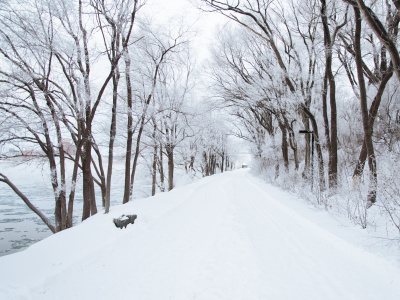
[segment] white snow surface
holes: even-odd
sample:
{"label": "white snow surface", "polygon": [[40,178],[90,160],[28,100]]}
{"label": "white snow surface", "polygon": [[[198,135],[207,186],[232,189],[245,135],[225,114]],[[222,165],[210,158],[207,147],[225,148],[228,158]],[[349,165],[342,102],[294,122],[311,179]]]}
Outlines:
{"label": "white snow surface", "polygon": [[[398,264],[368,250],[355,242],[365,231],[343,227],[327,214],[313,210],[304,203],[293,201],[292,196],[264,183],[245,170],[238,170],[205,178],[193,184],[177,188],[172,191],[111,208],[109,215],[100,213],[75,227],[52,236],[16,254],[0,257],[0,299],[156,299],[202,299],[206,300],[221,299],[269,299],[308,299],[364,299],[400,299],[400,269]],[[122,214],[138,214],[137,220],[125,229],[117,229],[111,220]]]}

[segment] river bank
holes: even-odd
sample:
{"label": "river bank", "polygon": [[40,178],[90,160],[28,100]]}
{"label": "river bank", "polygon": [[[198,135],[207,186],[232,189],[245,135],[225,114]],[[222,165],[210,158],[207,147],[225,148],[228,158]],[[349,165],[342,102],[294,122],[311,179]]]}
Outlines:
{"label": "river bank", "polygon": [[[41,240],[53,234],[34,212],[32,212],[20,198],[5,184],[0,182],[0,256],[11,254],[20,251]],[[37,161],[27,163],[23,161],[13,160],[0,160],[0,172],[7,176],[29,199],[38,208],[52,221],[54,221],[54,198],[48,168]],[[123,188],[123,171],[124,163],[122,160],[115,162],[114,167],[111,197],[111,205],[122,204]],[[145,170],[141,169],[138,173],[135,188],[135,193],[134,198],[149,196],[150,188],[145,175]],[[78,180],[74,206],[74,225],[80,223],[82,208],[82,196],[81,181]],[[98,211],[102,213],[100,190],[96,189]]]}

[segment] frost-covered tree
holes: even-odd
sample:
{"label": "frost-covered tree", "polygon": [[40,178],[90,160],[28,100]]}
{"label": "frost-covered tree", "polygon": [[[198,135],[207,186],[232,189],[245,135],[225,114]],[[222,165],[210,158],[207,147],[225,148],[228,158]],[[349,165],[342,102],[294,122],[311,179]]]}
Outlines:
{"label": "frost-covered tree", "polygon": [[[137,65],[137,71],[135,77],[138,83],[135,88],[132,82],[127,80],[128,126],[128,134],[126,152],[125,181],[124,194],[123,203],[127,203],[131,198],[133,194],[133,187],[136,169],[141,149],[141,140],[146,126],[150,125],[156,111],[156,101],[155,96],[160,86],[174,75],[172,70],[175,62],[180,60],[181,54],[184,53],[188,45],[188,30],[183,24],[178,22],[175,26],[163,29],[158,28],[154,29],[149,25],[143,24],[142,29],[143,37],[137,44],[137,55],[135,61]],[[134,95],[140,111],[138,116],[137,123],[133,124],[131,103]],[[137,129],[136,143],[134,153],[132,153],[133,133]],[[126,66],[130,66],[130,60],[128,55],[125,62],[129,62]],[[133,155],[133,161],[131,166],[131,155]]]}
{"label": "frost-covered tree", "polygon": [[[114,76],[119,61],[122,56],[124,47],[129,44],[136,13],[141,5],[137,0],[119,2],[120,6],[116,9],[113,1],[45,1],[33,0],[22,3],[13,0],[7,5],[1,5],[1,45],[2,63],[5,67],[2,71],[2,91],[9,91],[0,108],[7,113],[6,119],[12,118],[20,124],[18,132],[10,134],[15,142],[35,144],[40,150],[39,155],[47,157],[51,172],[51,179],[56,200],[56,231],[72,226],[72,216],[76,182],[79,168],[83,176],[83,220],[97,212],[94,190],[95,180],[101,187],[105,185],[103,171],[97,181],[92,174],[92,165],[94,161],[92,154],[93,148],[100,155],[93,132],[94,119],[109,83]],[[99,58],[109,56],[108,71],[104,72],[105,76],[94,82],[91,78],[91,71]],[[109,32],[95,19],[108,18],[112,22],[108,14],[112,14],[112,8],[118,15],[118,30]],[[68,208],[66,202],[66,159],[72,160],[74,164],[71,180]],[[102,29],[105,50],[90,46],[96,44],[97,31]],[[112,33],[117,31],[126,38],[121,42],[120,50],[108,45],[115,45],[117,38]],[[73,152],[65,150],[67,134],[75,147]],[[2,139],[3,143],[10,142],[10,136]],[[23,114],[29,117],[22,118]],[[14,97],[16,91],[18,96]]]}

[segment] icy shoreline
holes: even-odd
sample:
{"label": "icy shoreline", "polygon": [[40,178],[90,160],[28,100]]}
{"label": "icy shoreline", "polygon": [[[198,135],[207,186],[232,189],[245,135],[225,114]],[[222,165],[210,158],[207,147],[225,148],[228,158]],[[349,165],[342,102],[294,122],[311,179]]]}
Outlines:
{"label": "icy shoreline", "polygon": [[[0,257],[6,255],[18,252],[43,239],[53,234],[47,227],[6,184],[0,183]],[[52,190],[49,179],[49,173],[48,169],[37,162],[22,165],[12,161],[0,160],[0,172],[4,173],[7,177],[19,187],[31,201],[36,206],[45,213],[50,220],[54,221],[54,199]],[[123,188],[121,179],[122,175],[121,170],[123,166],[123,162],[117,162],[115,166],[112,195],[112,205],[119,205],[122,201]],[[79,224],[82,210],[82,195],[80,182],[78,182],[75,199],[74,212],[74,224]],[[146,196],[148,188],[146,184],[145,180],[138,178],[138,191],[135,198]],[[98,200],[98,207],[100,213],[103,210]],[[96,188],[96,193],[100,200],[100,191]]]}

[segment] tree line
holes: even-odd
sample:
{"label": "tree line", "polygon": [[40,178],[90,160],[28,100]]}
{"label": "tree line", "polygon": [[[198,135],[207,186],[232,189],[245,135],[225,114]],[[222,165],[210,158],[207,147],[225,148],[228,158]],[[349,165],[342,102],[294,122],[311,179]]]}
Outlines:
{"label": "tree line", "polygon": [[[37,209],[6,174],[0,173],[0,181],[8,185],[45,223],[53,233],[72,227],[77,184],[82,177],[83,206],[82,221],[98,212],[95,185],[101,192],[101,204],[107,214],[110,209],[111,185],[115,159],[118,155],[124,159],[124,194],[121,203],[126,203],[132,200],[138,164],[147,164],[152,180],[152,196],[158,191],[172,190],[174,186],[174,170],[177,164],[181,165],[189,176],[205,176],[215,173],[217,166],[223,171],[230,168],[226,134],[218,129],[216,118],[192,101],[195,79],[193,75],[194,61],[190,53],[190,28],[181,22],[174,21],[162,28],[152,23],[146,15],[141,13],[147,1],[135,0],[86,0],[66,1],[40,0],[20,1],[2,1],[0,5],[0,77],[1,145],[17,149],[20,157],[41,161],[50,168],[50,177],[55,203],[54,222]],[[12,159],[2,154],[3,159]]]}
{"label": "tree line", "polygon": [[[282,175],[286,179],[293,171],[302,173],[304,179],[311,180],[311,133],[314,137],[317,165],[317,194],[325,193],[328,197],[337,195],[351,176],[355,184],[351,189],[361,182],[367,185],[362,202],[365,211],[377,202],[377,194],[388,177],[394,178],[398,165],[393,163],[387,171],[387,160],[399,154],[398,144],[399,118],[397,86],[400,78],[399,66],[398,31],[400,19],[400,1],[325,0],[287,1],[259,0],[201,0],[200,7],[205,11],[221,14],[234,23],[222,30],[214,48],[213,61],[209,71],[214,83],[214,93],[230,112],[235,126],[234,133],[252,144],[253,153],[261,170],[273,170],[275,179]],[[400,229],[400,224],[394,199],[399,195],[397,187],[391,196],[390,208],[385,208],[396,227]],[[300,130],[310,132],[303,137],[298,134]],[[378,171],[378,161],[382,161],[382,170]]]}
{"label": "tree line", "polygon": [[[86,0],[64,1],[35,0],[3,2],[0,6],[0,75],[1,145],[12,145],[25,157],[44,160],[49,167],[55,203],[55,223],[50,222],[4,174],[0,172],[0,180],[8,185],[56,232],[72,226],[76,186],[81,176],[83,195],[83,220],[97,213],[95,186],[101,190],[101,203],[106,213],[110,210],[110,203],[115,156],[124,159],[124,193],[121,204],[132,200],[139,165],[146,167],[151,179],[151,194],[173,189],[176,165],[191,177],[207,176],[233,168],[237,151],[232,144],[232,135],[248,142],[255,160],[254,166],[275,180],[302,189],[312,180],[318,203],[330,207],[342,193],[350,195],[342,206],[365,228],[368,208],[380,206],[400,231],[398,196],[400,188],[397,182],[400,116],[398,106],[398,90],[400,59],[398,48],[399,1],[325,0],[288,1],[262,0],[200,0],[196,2],[203,13],[222,14],[229,22],[215,35],[209,65],[202,69],[196,65],[191,44],[193,33],[190,26],[172,19],[167,26],[157,26],[144,12],[146,0]],[[199,83],[201,77],[207,77],[206,86]],[[71,141],[75,151],[70,151],[66,141]],[[36,150],[27,154],[24,148]],[[227,121],[220,121],[227,112]],[[316,164],[312,161],[314,147]],[[308,132],[301,137],[299,130]],[[212,100],[206,102],[201,95]]]}

